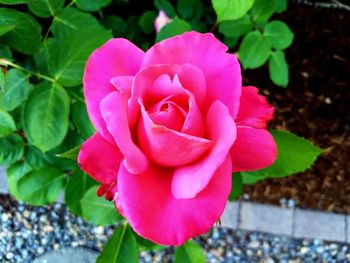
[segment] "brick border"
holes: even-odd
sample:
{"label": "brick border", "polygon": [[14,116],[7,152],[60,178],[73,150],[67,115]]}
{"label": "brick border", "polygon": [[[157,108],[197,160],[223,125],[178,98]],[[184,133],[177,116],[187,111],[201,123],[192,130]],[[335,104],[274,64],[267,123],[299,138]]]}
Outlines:
{"label": "brick border", "polygon": [[[239,201],[232,203],[229,201],[221,218],[221,226],[239,230],[258,231],[273,234],[290,236],[296,238],[320,239],[325,240],[350,243],[350,215],[325,212],[308,210],[296,208],[285,208],[269,205],[243,201]],[[0,193],[8,194],[7,182],[4,168],[0,166]],[[57,201],[60,202],[64,201],[62,194]]]}

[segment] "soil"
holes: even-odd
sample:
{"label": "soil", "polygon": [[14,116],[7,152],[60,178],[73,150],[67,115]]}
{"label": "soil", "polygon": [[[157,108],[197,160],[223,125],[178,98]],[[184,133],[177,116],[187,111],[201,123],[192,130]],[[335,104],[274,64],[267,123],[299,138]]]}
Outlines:
{"label": "soil", "polygon": [[281,179],[269,179],[252,186],[247,186],[245,192],[249,194],[252,200],[264,203],[280,204],[280,198],[295,199],[300,207],[347,213],[350,212],[350,94],[350,12],[345,10],[320,8],[291,3],[286,12],[276,18],[283,20],[291,27],[295,35],[294,43],[286,52],[287,59],[290,67],[290,85],[285,89],[274,86],[268,78],[268,67],[244,72],[244,82],[261,88],[270,101],[276,108],[276,118],[271,124],[272,128],[285,130],[286,129],[313,142],[326,151],[318,159],[311,169],[297,175]]}

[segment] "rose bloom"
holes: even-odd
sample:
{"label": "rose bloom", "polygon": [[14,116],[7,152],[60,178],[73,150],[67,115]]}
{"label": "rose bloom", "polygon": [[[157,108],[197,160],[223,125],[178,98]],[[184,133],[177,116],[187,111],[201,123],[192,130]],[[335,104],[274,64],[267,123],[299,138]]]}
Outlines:
{"label": "rose bloom", "polygon": [[101,184],[97,194],[115,202],[115,206],[139,235],[160,244],[171,245],[178,245],[195,236],[207,232],[220,217],[223,212],[230,193],[232,172],[257,170],[271,165],[275,160],[277,151],[273,137],[266,129],[266,124],[273,116],[273,109],[255,87],[243,87],[240,66],[235,55],[226,53],[227,47],[212,35],[189,32],[160,42],[144,52],[124,38],[112,39],[92,53],[86,64],[83,81],[88,113],[97,132],[83,144],[78,157],[79,166]]}

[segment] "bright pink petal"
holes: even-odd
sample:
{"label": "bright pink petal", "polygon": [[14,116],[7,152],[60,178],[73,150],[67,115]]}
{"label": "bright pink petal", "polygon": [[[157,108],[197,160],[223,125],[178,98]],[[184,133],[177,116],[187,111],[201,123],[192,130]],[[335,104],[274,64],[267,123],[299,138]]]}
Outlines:
{"label": "bright pink petal", "polygon": [[140,68],[140,65],[144,55],[144,52],[127,40],[119,38],[117,39],[111,39],[101,47],[97,49],[91,54],[86,63],[83,80],[85,97],[89,116],[96,129],[100,132],[102,136],[112,141],[112,137],[106,129],[106,125],[101,115],[99,106],[101,101],[106,95],[115,90],[114,86],[109,81],[114,77],[126,75],[135,75]]}
{"label": "bright pink petal", "polygon": [[274,140],[271,134],[267,130],[263,129],[258,129],[247,127],[237,126],[237,137],[235,142],[231,150],[231,154],[232,160],[233,171],[252,171],[262,169],[269,166],[273,164],[276,158],[277,154],[277,148]]}
{"label": "bright pink petal", "polygon": [[232,170],[230,158],[227,158],[225,162],[219,167],[206,188],[201,191],[194,199],[175,199],[171,192],[172,169],[163,169],[153,166],[145,173],[138,175],[131,174],[121,165],[118,177],[118,204],[133,229],[141,236],[159,244],[168,245],[181,245],[187,240],[193,237],[204,233],[208,231],[220,217],[225,207],[231,187],[231,170]]}
{"label": "bright pink petal", "polygon": [[226,53],[227,47],[215,38],[213,34],[203,34],[195,32],[189,32],[181,35],[164,40],[155,45],[146,52],[142,65],[144,67],[156,64],[178,64],[180,65],[188,63],[202,70],[206,80],[207,90],[207,101],[206,105],[210,105],[215,100],[220,100],[228,107],[233,119],[237,115],[242,82],[241,75],[240,66],[235,55]]}
{"label": "bright pink petal", "polygon": [[117,145],[114,145],[105,140],[97,131],[96,133],[83,143],[78,156],[78,163],[81,169],[83,170],[95,179],[103,184],[110,184],[116,182],[120,163],[123,157],[118,149]]}
{"label": "bright pink petal", "polygon": [[188,100],[189,107],[187,115],[182,128],[182,132],[195,136],[202,137],[204,134],[204,128],[203,117],[200,109],[195,98],[194,97],[191,92],[187,92],[189,96],[189,102]]}
{"label": "bright pink petal", "polygon": [[258,89],[249,85],[248,87],[243,87],[242,92],[239,111],[236,120],[237,125],[244,126],[250,126],[256,128],[266,128],[267,124],[273,117],[274,109],[268,102],[264,96],[258,94]]}
{"label": "bright pink petal", "polygon": [[172,184],[172,192],[175,198],[180,199],[195,198],[197,194],[205,188],[208,184],[218,168],[221,166],[229,154],[230,149],[236,138],[236,126],[226,106],[219,101],[215,101],[210,107],[206,119],[206,128],[208,133],[208,137],[215,143],[208,155],[202,158],[198,161],[186,166],[179,167],[174,174]]}
{"label": "bright pink petal", "polygon": [[105,97],[102,101],[100,106],[102,115],[106,123],[108,131],[111,133],[120,150],[123,154],[125,158],[124,162],[126,167],[133,173],[139,173],[147,169],[148,164],[148,160],[142,152],[134,143],[132,139],[129,127],[128,118],[128,102],[127,98],[124,94],[117,91],[114,91]]}
{"label": "bright pink petal", "polygon": [[124,93],[128,98],[131,96],[132,84],[134,76],[119,76],[117,77],[113,77],[110,81],[113,86],[119,91],[122,93]]}
{"label": "bright pink petal", "polygon": [[195,160],[204,153],[212,146],[212,142],[209,140],[189,135],[173,130],[161,125],[155,125],[145,110],[143,105],[141,105],[142,118],[139,123],[138,130],[138,137],[141,148],[148,158],[152,160],[156,163],[163,166],[178,166],[187,164]]}
{"label": "bright pink petal", "polygon": [[203,104],[206,94],[206,89],[205,80],[201,71],[197,68],[188,64],[183,65],[151,65],[141,70],[135,77],[133,87],[132,96],[130,100],[131,118],[131,126],[135,124],[140,112],[137,109],[138,99],[142,98],[146,106],[161,100],[166,97],[179,94],[186,94],[186,90],[192,93],[199,105]]}

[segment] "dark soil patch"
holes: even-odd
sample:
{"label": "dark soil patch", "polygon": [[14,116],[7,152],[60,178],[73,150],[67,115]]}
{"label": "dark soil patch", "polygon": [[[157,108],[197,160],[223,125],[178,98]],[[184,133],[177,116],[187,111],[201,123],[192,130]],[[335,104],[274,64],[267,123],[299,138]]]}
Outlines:
{"label": "dark soil patch", "polygon": [[299,206],[308,208],[350,213],[350,90],[350,12],[345,10],[320,8],[291,4],[286,12],[278,18],[288,23],[295,34],[295,39],[292,47],[287,50],[287,57],[290,67],[290,85],[285,89],[273,86],[268,79],[268,71],[266,67],[258,70],[245,72],[245,83],[258,86],[276,108],[276,118],[271,124],[272,128],[289,130],[312,141],[321,148],[325,149],[325,153],[320,157],[312,168],[303,173],[283,179],[271,179],[261,182],[254,186],[247,186],[245,190],[254,201],[278,204],[281,198],[292,198],[297,200]]}

